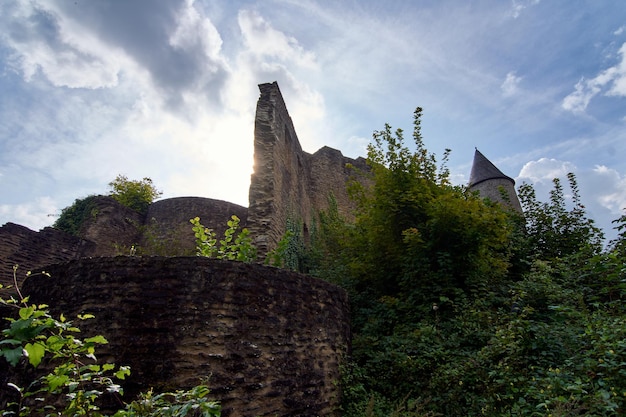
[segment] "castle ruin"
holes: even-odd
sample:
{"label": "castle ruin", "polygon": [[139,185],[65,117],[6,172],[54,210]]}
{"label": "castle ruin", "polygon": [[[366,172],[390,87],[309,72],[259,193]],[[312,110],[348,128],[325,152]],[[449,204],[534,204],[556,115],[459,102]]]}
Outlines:
{"label": "castle ruin", "polygon": [[[224,201],[197,197],[179,197],[153,202],[144,217],[107,196],[94,197],[92,214],[82,225],[77,237],[49,227],[37,232],[11,222],[0,227],[0,284],[12,285],[14,265],[20,264],[19,274],[43,268],[52,273],[52,280],[40,275],[27,278],[23,288],[35,302],[50,304],[55,313],[76,314],[88,312],[95,314],[94,326],[84,329],[86,334],[104,333],[111,341],[103,357],[133,367],[128,393],[135,393],[150,387],[170,389],[195,386],[201,377],[211,374],[210,387],[224,406],[223,416],[304,416],[337,415],[340,393],[337,384],[340,363],[351,347],[347,295],[341,288],[313,278],[274,268],[194,257],[195,243],[189,219],[198,216],[204,224],[221,236],[231,215],[237,215],[250,231],[262,256],[275,247],[286,231],[288,220],[301,224],[305,237],[319,210],[326,210],[332,194],[340,213],[349,219],[353,207],[345,187],[357,172],[368,170],[365,158],[349,159],[339,151],[325,146],[313,154],[303,152],[277,82],[260,85],[254,132],[254,172],[251,177],[248,208]],[[485,197],[521,210],[512,181],[476,150],[469,186]],[[4,379],[8,374],[0,363],[0,404],[11,397]],[[134,245],[142,249],[141,255],[166,255],[146,257],[126,256]]]}

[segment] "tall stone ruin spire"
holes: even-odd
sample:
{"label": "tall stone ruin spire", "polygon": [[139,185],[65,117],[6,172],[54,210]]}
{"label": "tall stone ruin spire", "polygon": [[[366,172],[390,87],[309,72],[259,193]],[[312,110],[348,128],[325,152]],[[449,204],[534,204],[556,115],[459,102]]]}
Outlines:
{"label": "tall stone ruin spire", "polygon": [[501,203],[521,213],[522,209],[515,188],[515,182],[512,178],[505,175],[476,148],[468,186],[473,191],[478,191],[481,197],[490,199],[492,201]]}
{"label": "tall stone ruin spire", "polygon": [[302,224],[305,242],[308,231],[319,211],[328,209],[329,196],[333,194],[341,214],[350,219],[352,203],[348,196],[346,184],[356,175],[350,165],[366,171],[367,167],[365,159],[361,158],[354,159],[343,156],[339,150],[324,147],[312,154],[303,151],[277,82],[259,84],[260,96],[257,103],[254,136],[254,172],[251,179],[247,220],[247,227],[255,238],[254,243],[262,257],[274,248],[285,233],[288,221]]}

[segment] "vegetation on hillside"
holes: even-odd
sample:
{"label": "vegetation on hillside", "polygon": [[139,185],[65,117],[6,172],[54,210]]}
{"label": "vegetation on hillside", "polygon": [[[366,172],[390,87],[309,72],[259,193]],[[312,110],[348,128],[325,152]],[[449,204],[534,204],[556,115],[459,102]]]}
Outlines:
{"label": "vegetation on hillside", "polygon": [[145,177],[141,180],[129,180],[125,175],[118,175],[115,180],[109,183],[111,190],[109,195],[123,205],[145,215],[150,204],[163,194],[153,184],[151,178]]}

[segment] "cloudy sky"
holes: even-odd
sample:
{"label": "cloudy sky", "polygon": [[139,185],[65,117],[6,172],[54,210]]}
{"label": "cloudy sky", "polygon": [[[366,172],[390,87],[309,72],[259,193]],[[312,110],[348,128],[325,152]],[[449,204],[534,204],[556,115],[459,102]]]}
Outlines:
{"label": "cloudy sky", "polygon": [[424,107],[423,132],[427,148],[438,155],[452,148],[450,167],[456,183],[467,183],[475,146],[518,183],[532,182],[540,194],[551,188],[551,178],[576,173],[584,202],[595,221],[607,231],[626,206],[626,7],[616,0],[460,0],[370,1],[260,0],[256,1],[178,0],[1,0],[0,11],[0,224],[15,222],[37,230],[54,222],[54,215],[80,197],[108,192],[107,184],[121,173],[134,180],[150,176],[164,197],[201,196],[222,199],[248,206],[247,195],[252,170],[254,113],[260,83],[278,81],[304,150],[312,152],[327,144],[351,157],[362,156],[374,130],[382,129],[385,122],[410,131],[414,107]]}

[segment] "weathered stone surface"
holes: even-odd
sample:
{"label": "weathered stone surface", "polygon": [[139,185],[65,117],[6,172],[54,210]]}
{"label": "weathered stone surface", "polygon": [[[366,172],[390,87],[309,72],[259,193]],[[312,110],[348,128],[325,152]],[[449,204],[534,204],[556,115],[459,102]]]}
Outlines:
{"label": "weathered stone surface", "polygon": [[20,283],[28,271],[51,264],[76,259],[94,250],[95,246],[92,242],[87,241],[52,228],[45,228],[38,232],[33,231],[25,227],[12,223],[8,223],[0,227],[0,284],[7,285],[13,285],[13,265],[19,265],[17,275]]}
{"label": "weathered stone surface", "polygon": [[195,240],[189,219],[199,216],[203,224],[222,236],[227,222],[233,214],[240,218],[242,227],[246,226],[247,208],[220,200],[196,197],[183,197],[160,200],[150,206],[146,217],[120,204],[109,196],[97,196],[94,200],[94,209],[91,215],[82,226],[77,237],[50,227],[45,228],[38,232],[16,224],[8,223],[0,227],[0,283],[6,285],[12,284],[13,265],[19,264],[19,277],[23,278],[27,271],[42,268],[51,264],[87,257],[112,256],[129,254],[133,245],[140,254],[176,256],[195,254]]}
{"label": "weathered stone surface", "polygon": [[137,212],[121,204],[116,200],[109,196],[97,196],[93,203],[95,207],[90,215],[81,227],[79,233],[79,237],[94,244],[89,251],[82,254],[82,256],[113,256],[126,253],[127,249],[134,245],[139,241],[144,220],[143,216]]}
{"label": "weathered stone surface", "polygon": [[366,169],[365,159],[360,158],[356,160],[342,156],[340,151],[325,147],[312,155],[303,151],[277,83],[260,84],[260,97],[257,104],[254,141],[254,172],[251,179],[249,194],[248,226],[261,255],[274,248],[285,232],[287,219],[303,223],[305,230],[311,226],[311,220],[320,210],[327,209],[329,194],[333,193],[343,213],[350,215],[351,204],[347,195],[346,184],[353,172],[348,165]]}
{"label": "weathered stone surface", "polygon": [[247,213],[247,208],[236,204],[220,200],[196,197],[177,197],[158,201],[150,205],[147,213],[140,246],[146,250],[148,254],[157,255],[194,255],[196,249],[194,233],[189,219],[199,217],[202,224],[211,229],[220,237],[224,234],[228,220],[235,214],[240,220],[240,228],[246,227]]}
{"label": "weathered stone surface", "polygon": [[128,397],[146,389],[173,389],[197,385],[202,377],[210,376],[209,384],[215,397],[223,403],[223,416],[337,416],[339,365],[350,343],[347,293],[332,284],[303,275],[264,266],[194,257],[167,258],[163,257],[116,257],[83,259],[49,267],[53,278],[35,277],[27,279],[23,289],[35,303],[48,303],[55,313],[72,317],[80,313],[93,313],[97,318],[80,323],[84,336],[102,334],[111,342],[100,349],[99,360],[131,365],[132,373],[125,386]]}

